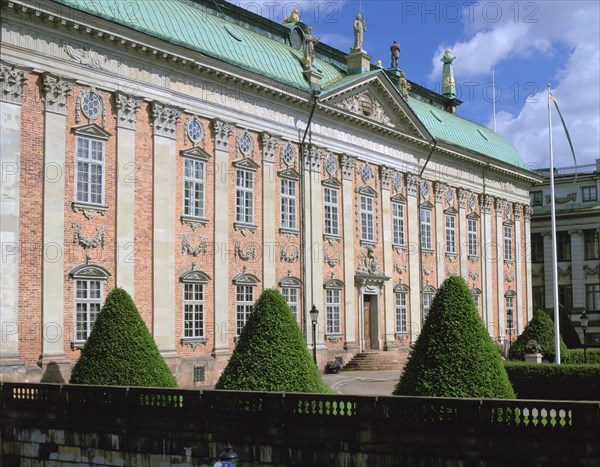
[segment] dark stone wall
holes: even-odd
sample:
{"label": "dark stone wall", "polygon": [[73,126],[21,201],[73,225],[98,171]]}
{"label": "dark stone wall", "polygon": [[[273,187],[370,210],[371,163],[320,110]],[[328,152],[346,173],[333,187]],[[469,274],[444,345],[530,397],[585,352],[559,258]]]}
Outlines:
{"label": "dark stone wall", "polygon": [[574,402],[519,400],[513,401],[493,400],[266,393],[39,384],[3,383],[0,387],[0,426],[3,465],[66,466],[88,463],[112,465],[212,465],[227,440],[232,443],[241,460],[239,466],[289,466],[316,467],[335,466],[396,467],[402,465],[453,466],[600,465],[600,402]]}

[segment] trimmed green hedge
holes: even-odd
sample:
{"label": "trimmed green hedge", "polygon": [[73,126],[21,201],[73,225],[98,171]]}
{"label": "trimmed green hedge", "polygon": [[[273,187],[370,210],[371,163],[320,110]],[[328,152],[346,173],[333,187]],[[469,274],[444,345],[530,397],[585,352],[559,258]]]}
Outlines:
{"label": "trimmed green hedge", "polygon": [[434,397],[458,397],[503,398],[514,399],[515,396],[503,366],[500,354],[485,328],[478,314],[470,291],[464,280],[458,276],[452,276],[444,281],[434,298],[428,317],[409,357],[399,381],[394,390],[393,395],[410,395]]}
{"label": "trimmed green hedge", "polygon": [[[584,364],[584,349],[570,349],[566,355],[564,363],[573,364]],[[600,364],[600,348],[587,348],[587,364]]]}
{"label": "trimmed green hedge", "polygon": [[333,392],[322,380],[309,352],[302,333],[289,307],[280,292],[274,289],[266,289],[257,301],[242,331],[234,351],[228,363],[216,385],[216,389],[262,391],[329,393]]}
{"label": "trimmed green hedge", "polygon": [[108,295],[104,305],[96,320],[95,324],[78,361],[73,368],[70,382],[75,384],[162,387],[177,387],[176,381],[159,351],[146,325],[142,319],[130,295],[123,289],[115,288]]}
{"label": "trimmed green hedge", "polygon": [[[554,362],[556,353],[555,351],[554,324],[548,315],[543,310],[537,310],[523,332],[512,345],[507,356],[511,360],[518,360],[523,361],[524,357],[527,352],[527,346],[529,341],[535,341],[541,346],[544,359],[550,362]],[[561,337],[560,344],[561,356],[567,354],[568,350]]]}
{"label": "trimmed green hedge", "polygon": [[538,364],[529,364],[522,362],[505,362],[505,367],[517,397],[521,399],[568,400],[600,400],[600,365]]}

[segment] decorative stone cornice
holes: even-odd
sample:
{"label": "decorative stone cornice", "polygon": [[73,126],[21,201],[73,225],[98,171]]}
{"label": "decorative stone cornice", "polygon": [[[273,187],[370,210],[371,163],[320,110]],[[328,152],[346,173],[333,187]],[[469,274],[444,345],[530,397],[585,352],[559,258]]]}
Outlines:
{"label": "decorative stone cornice", "polygon": [[0,62],[0,100],[3,102],[8,102],[18,104],[20,104],[22,100],[22,94],[24,83],[28,78],[29,72],[18,69],[13,65],[11,66]]}
{"label": "decorative stone cornice", "polygon": [[485,214],[490,214],[492,209],[494,205],[495,198],[493,196],[489,195],[483,195],[484,199],[483,198],[482,208],[482,212]]}
{"label": "decorative stone cornice", "polygon": [[214,139],[215,149],[218,150],[228,151],[229,145],[229,138],[233,133],[234,125],[215,118],[212,122],[213,124]]}
{"label": "decorative stone cornice", "polygon": [[155,101],[151,103],[151,108],[153,120],[153,124],[154,136],[162,136],[171,139],[176,139],[176,126],[182,113],[175,108],[169,107]]}
{"label": "decorative stone cornice", "polygon": [[416,175],[412,174],[408,174],[407,177],[407,195],[412,196],[416,197],[417,196],[419,184],[421,179]]}
{"label": "decorative stone cornice", "polygon": [[352,176],[353,168],[356,166],[357,160],[356,158],[344,154],[342,157],[342,174],[344,180],[351,180]]}
{"label": "decorative stone cornice", "polygon": [[442,203],[443,201],[444,195],[448,187],[448,185],[444,183],[440,182],[436,182],[435,185],[435,198],[437,203]]}
{"label": "decorative stone cornice", "polygon": [[462,209],[466,209],[468,200],[469,200],[470,194],[467,190],[460,188],[458,192],[459,204],[459,208]]}
{"label": "decorative stone cornice", "polygon": [[62,115],[66,115],[67,109],[67,99],[73,87],[72,83],[66,81],[59,77],[48,74],[43,74],[43,91],[45,103],[45,111],[50,112],[57,113]]}
{"label": "decorative stone cornice", "polygon": [[394,177],[395,172],[394,170],[384,166],[380,166],[380,175],[381,179],[382,189],[387,190],[391,190],[391,182],[393,175]]}
{"label": "decorative stone cornice", "polygon": [[137,112],[141,106],[142,100],[119,92],[115,92],[114,95],[115,107],[116,113],[117,127],[129,129],[135,129]]}
{"label": "decorative stone cornice", "polygon": [[319,173],[321,172],[321,166],[320,161],[323,154],[323,150],[312,144],[304,147],[304,169]]}
{"label": "decorative stone cornice", "polygon": [[533,213],[533,209],[528,205],[524,207],[524,214],[525,222],[529,222],[531,221],[531,217]]}
{"label": "decorative stone cornice", "polygon": [[278,143],[278,139],[266,132],[263,132],[261,135],[263,151],[263,162],[275,163],[275,154]]}

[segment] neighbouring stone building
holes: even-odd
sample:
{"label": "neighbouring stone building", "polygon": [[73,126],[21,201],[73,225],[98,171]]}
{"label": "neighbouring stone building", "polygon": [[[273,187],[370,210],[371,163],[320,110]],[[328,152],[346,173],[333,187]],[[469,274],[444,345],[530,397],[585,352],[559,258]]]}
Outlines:
{"label": "neighbouring stone building", "polygon": [[[600,158],[595,164],[555,169],[556,242],[557,246],[558,280],[558,292],[559,302],[570,317],[573,325],[583,339],[580,323],[580,314],[585,309],[589,319],[586,340],[588,344],[600,346],[600,203],[598,195],[600,191]],[[531,205],[533,209],[531,224],[532,301],[533,309],[554,308],[553,266],[552,255],[550,179],[549,169],[537,171],[544,177],[544,181],[531,189]]]}
{"label": "neighbouring stone building", "polygon": [[394,351],[416,339],[436,289],[446,276],[460,273],[467,281],[486,326],[495,340],[504,341],[510,328],[521,332],[531,315],[531,268],[527,258],[530,224],[529,187],[541,177],[527,170],[514,148],[493,131],[457,116],[452,54],[446,50],[442,96],[408,81],[401,69],[376,66],[360,45],[346,54],[321,43],[296,14],[277,24],[223,1],[179,0],[111,2],[80,0],[3,0],[1,58],[2,251],[1,370],[3,378],[38,380],[49,363],[56,362],[67,379],[108,292],[116,285],[130,291],[160,350],[183,386],[213,382],[234,348],[236,338],[262,289],[277,287],[288,301],[310,344],[313,336],[308,312],[313,304],[320,310],[316,335],[319,363],[340,356],[346,361],[361,350]]}

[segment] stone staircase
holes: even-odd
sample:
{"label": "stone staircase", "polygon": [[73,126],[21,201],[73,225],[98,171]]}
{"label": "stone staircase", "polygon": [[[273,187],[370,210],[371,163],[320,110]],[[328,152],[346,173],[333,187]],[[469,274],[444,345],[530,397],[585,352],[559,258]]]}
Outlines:
{"label": "stone staircase", "polygon": [[408,356],[408,351],[398,350],[392,351],[373,351],[360,353],[354,356],[352,360],[345,365],[342,371],[371,371],[402,370]]}

